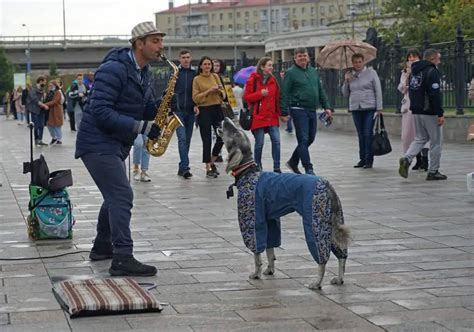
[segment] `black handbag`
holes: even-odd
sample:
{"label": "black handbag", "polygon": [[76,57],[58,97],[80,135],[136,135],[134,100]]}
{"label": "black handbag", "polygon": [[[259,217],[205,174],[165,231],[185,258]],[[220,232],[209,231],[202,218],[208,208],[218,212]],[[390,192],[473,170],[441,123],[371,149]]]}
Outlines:
{"label": "black handbag", "polygon": [[[239,123],[243,130],[250,130],[251,128],[253,117],[253,109],[251,106],[249,109],[248,105],[245,105],[243,109],[240,110],[239,119]],[[256,92],[256,81],[257,79],[255,77],[253,84],[253,92]],[[256,111],[258,115],[260,103],[259,101],[258,103],[256,103],[257,106]]]}
{"label": "black handbag", "polygon": [[374,125],[374,131],[372,145],[372,151],[374,156],[381,156],[390,153],[392,149],[388,136],[387,132],[384,125],[383,115],[379,114],[376,118]]}
{"label": "black handbag", "polygon": [[[224,95],[223,100],[220,106],[221,106],[222,115],[225,117],[232,119],[234,119],[234,113],[232,107],[229,102],[227,98],[227,94]],[[225,92],[225,85],[222,80],[220,76],[217,74],[216,74],[218,77],[221,84],[217,84],[220,85],[224,90],[224,94]],[[218,83],[214,75],[213,76],[215,81]]]}

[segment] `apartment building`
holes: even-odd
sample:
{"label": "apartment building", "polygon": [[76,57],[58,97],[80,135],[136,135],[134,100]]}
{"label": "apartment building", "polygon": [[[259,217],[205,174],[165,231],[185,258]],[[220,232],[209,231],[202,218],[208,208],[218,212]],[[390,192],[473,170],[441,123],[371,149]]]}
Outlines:
{"label": "apartment building", "polygon": [[308,31],[321,26],[325,26],[335,21],[342,20],[369,10],[379,11],[384,0],[275,0],[240,0],[218,1],[207,0],[174,7],[174,0],[169,0],[169,9],[161,12],[155,13],[156,23],[159,28],[170,36],[183,37],[203,37],[234,36],[238,37],[256,35],[271,35],[290,32],[303,31]]}

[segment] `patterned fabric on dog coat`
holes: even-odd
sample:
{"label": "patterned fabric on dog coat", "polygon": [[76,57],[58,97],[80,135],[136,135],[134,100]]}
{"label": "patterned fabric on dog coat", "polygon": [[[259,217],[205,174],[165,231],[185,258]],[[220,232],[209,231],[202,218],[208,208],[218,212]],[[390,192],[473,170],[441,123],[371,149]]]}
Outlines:
{"label": "patterned fabric on dog coat", "polygon": [[[312,256],[318,264],[325,264],[329,258],[331,249],[337,258],[347,258],[347,249],[339,248],[332,240],[332,228],[331,221],[333,213],[328,189],[330,185],[325,179],[315,176],[286,173],[279,174],[271,172],[251,172],[241,177],[236,184],[238,189],[238,216],[241,233],[246,247],[254,253],[261,253],[267,248],[277,247],[281,245],[281,238],[280,217],[295,211],[303,217],[303,224],[307,245]],[[338,218],[339,223],[343,224],[344,220],[341,208]]]}

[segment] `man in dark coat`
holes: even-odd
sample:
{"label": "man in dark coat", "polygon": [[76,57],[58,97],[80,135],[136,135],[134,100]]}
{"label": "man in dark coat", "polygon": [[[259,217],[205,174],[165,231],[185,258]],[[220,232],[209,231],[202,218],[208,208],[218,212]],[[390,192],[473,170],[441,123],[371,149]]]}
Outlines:
{"label": "man in dark coat", "polygon": [[424,147],[427,142],[430,141],[430,152],[428,174],[426,180],[446,180],[447,176],[439,172],[441,154],[442,138],[442,127],[445,121],[444,116],[444,111],[442,107],[440,74],[437,68],[441,61],[441,56],[439,51],[434,49],[427,49],[424,53],[424,60],[418,61],[412,64],[409,86],[410,109],[414,117],[416,133],[415,139],[411,144],[404,157],[400,158],[399,163],[399,175],[407,179],[409,166],[412,160]]}
{"label": "man in dark coat", "polygon": [[165,34],[158,30],[152,22],[143,22],[132,28],[131,48],[112,49],[106,56],[96,72],[94,86],[84,112],[77,136],[75,158],[81,158],[103,196],[104,200],[98,216],[97,233],[90,255],[91,260],[113,259],[109,271],[112,276],[151,276],[157,274],[157,269],[153,266],[143,264],[134,258],[130,226],[131,212],[133,205],[133,191],[127,178],[125,161],[138,134],[143,134],[150,139],[156,139],[160,134],[160,129],[153,121],[157,108],[149,77],[149,63],[158,58],[163,46],[163,38]]}

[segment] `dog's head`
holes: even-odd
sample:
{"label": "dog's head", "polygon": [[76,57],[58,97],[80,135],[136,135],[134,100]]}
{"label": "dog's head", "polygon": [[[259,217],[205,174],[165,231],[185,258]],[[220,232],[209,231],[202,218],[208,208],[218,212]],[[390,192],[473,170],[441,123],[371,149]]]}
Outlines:
{"label": "dog's head", "polygon": [[226,172],[228,173],[234,169],[238,166],[249,161],[253,160],[253,157],[251,147],[251,143],[244,131],[238,128],[234,125],[233,121],[226,117],[223,122],[223,127],[218,129],[218,134],[222,139],[224,143],[226,149],[228,153],[228,157],[227,161]]}

